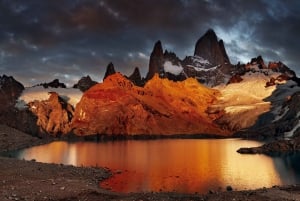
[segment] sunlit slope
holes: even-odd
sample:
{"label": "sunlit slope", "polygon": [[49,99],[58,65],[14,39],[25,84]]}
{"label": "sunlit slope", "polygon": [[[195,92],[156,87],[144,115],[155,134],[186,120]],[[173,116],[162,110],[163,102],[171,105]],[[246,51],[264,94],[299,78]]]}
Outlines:
{"label": "sunlit slope", "polygon": [[223,125],[227,127],[232,130],[238,130],[250,127],[250,126],[254,125],[260,115],[271,110],[271,102],[267,101],[267,98],[272,96],[272,93],[276,90],[276,85],[272,86],[266,87],[266,83],[270,80],[270,77],[265,75],[262,73],[253,73],[249,72],[242,76],[243,81],[239,83],[235,83],[224,86],[215,87],[223,94],[219,98],[215,105],[211,107],[211,110],[215,110],[224,111],[224,113],[218,121],[218,123]]}
{"label": "sunlit slope", "polygon": [[75,134],[81,135],[100,134],[130,135],[147,134],[159,134],[163,135],[180,134],[212,134],[227,135],[227,132],[219,128],[207,114],[206,110],[216,99],[219,94],[217,90],[204,87],[195,80],[191,78],[181,82],[174,82],[167,79],[160,79],[156,74],[143,88],[135,86],[121,74],[117,73],[105,79],[103,83],[96,85],[84,93],[83,97],[76,107],[72,124]]}

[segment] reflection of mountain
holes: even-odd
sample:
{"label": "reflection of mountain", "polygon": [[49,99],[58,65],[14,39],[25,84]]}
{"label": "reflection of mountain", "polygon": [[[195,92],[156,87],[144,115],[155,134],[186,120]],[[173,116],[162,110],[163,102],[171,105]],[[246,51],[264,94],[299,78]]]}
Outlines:
{"label": "reflection of mountain", "polygon": [[[109,167],[115,175],[107,181],[103,181],[102,185],[118,192],[151,191],[157,192],[161,190],[167,192],[172,191],[188,193],[206,193],[210,190],[217,191],[221,187],[223,191],[227,185],[231,185],[235,189],[249,189],[258,188],[263,186],[268,187],[281,184],[281,180],[274,166],[272,158],[262,155],[240,155],[235,150],[240,146],[255,146],[260,144],[259,142],[236,139],[206,139],[199,140],[195,139],[185,140],[176,139],[174,140],[136,140],[100,143],[90,142],[79,142],[75,143],[55,142],[40,146],[33,147],[23,153],[19,158],[31,159],[33,158],[38,161],[50,163],[63,163],[76,165]],[[285,169],[284,165],[281,170]]]}
{"label": "reflection of mountain", "polygon": [[[162,42],[158,41],[155,45],[150,57],[149,68],[146,78],[142,78],[138,68],[129,76],[124,76],[116,72],[114,65],[110,63],[107,67],[103,83],[98,84],[88,76],[84,77],[75,84],[73,89],[69,89],[57,79],[52,82],[25,89],[22,85],[9,76],[0,77],[1,107],[0,122],[30,133],[42,136],[52,135],[57,136],[72,133],[80,135],[103,134],[118,134],[125,135],[148,134],[170,135],[175,134],[204,134],[229,135],[235,132],[247,130],[247,136],[254,134],[262,136],[291,136],[298,135],[300,130],[298,101],[299,81],[294,72],[281,62],[271,62],[267,65],[261,56],[252,59],[248,64],[231,65],[222,40],[219,40],[213,30],[209,30],[196,42],[194,55],[185,57],[182,61],[175,53],[163,49]],[[246,132],[239,132],[239,137]]]}
{"label": "reflection of mountain", "polygon": [[[282,154],[278,156],[279,157],[274,156],[274,166],[276,169],[279,175],[281,180],[282,180],[282,184],[299,183],[300,181],[300,167],[299,160],[300,162],[300,157],[299,153],[292,153],[288,154]],[[288,171],[285,170],[290,170]]]}

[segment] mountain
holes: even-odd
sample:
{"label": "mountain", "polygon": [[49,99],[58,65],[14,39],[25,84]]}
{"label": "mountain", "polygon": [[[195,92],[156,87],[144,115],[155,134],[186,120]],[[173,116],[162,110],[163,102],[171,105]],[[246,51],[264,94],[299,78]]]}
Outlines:
{"label": "mountain", "polygon": [[196,78],[199,82],[204,84],[208,86],[215,86],[221,84],[227,83],[233,73],[234,69],[230,62],[225,49],[223,41],[218,39],[214,31],[210,29],[198,40],[195,46],[195,52],[193,56],[188,56],[183,60],[179,59],[175,53],[166,50],[163,54],[163,50],[161,41],[156,42],[154,46],[153,50],[150,56],[149,69],[145,80],[150,80],[156,72],[161,78],[167,78],[174,81],[181,81],[190,77]]}
{"label": "mountain", "polygon": [[222,40],[218,40],[217,36],[214,31],[215,30],[209,29],[197,42],[195,47],[194,56],[199,57],[206,59],[209,63],[213,65],[213,66],[230,64],[229,58],[228,57]]}
{"label": "mountain", "polygon": [[157,72],[160,76],[162,72],[163,73],[164,69],[163,71],[164,58],[162,46],[161,41],[157,41],[154,46],[153,50],[150,56],[149,67],[149,69],[146,78],[147,81],[150,80]]}
{"label": "mountain", "polygon": [[28,104],[30,110],[37,118],[36,124],[39,128],[39,136],[48,135],[56,136],[69,133],[71,129],[70,126],[70,122],[73,117],[74,108],[63,99],[55,92],[50,92],[48,100],[38,101],[36,100]]}
{"label": "mountain", "polygon": [[216,35],[213,30],[209,30],[196,42],[194,55],[185,57],[182,61],[174,52],[163,50],[161,41],[156,42],[150,57],[149,68],[146,78],[142,78],[137,66],[129,77],[116,72],[112,62],[107,67],[103,83],[96,83],[88,76],[83,78],[71,89],[65,88],[57,79],[52,82],[25,88],[12,77],[0,76],[0,122],[35,135],[44,136],[59,136],[67,134],[85,135],[132,136],[145,134],[151,136],[201,134],[229,136],[234,133],[234,136],[245,137],[295,137],[300,135],[299,112],[299,106],[300,80],[293,71],[281,62],[265,62],[262,56],[254,57],[246,64],[230,64],[223,42]]}
{"label": "mountain", "polygon": [[137,66],[134,70],[134,71],[128,78],[134,85],[139,86],[144,86],[145,82],[144,78],[142,78],[138,67]]}
{"label": "mountain", "polygon": [[106,70],[105,74],[103,78],[104,81],[108,76],[116,73],[114,66],[112,62],[110,62],[107,67]]}
{"label": "mountain", "polygon": [[84,92],[96,84],[97,84],[97,82],[92,80],[90,77],[91,76],[84,76],[86,77],[82,77],[76,84],[74,84],[73,88],[77,88],[81,90],[83,92]]}
{"label": "mountain", "polygon": [[20,95],[24,89],[24,87],[21,83],[17,81],[11,76],[2,75],[1,77],[0,75],[0,111],[6,110],[14,106],[16,102],[17,99]]}
{"label": "mountain", "polygon": [[[300,90],[299,84],[295,81],[297,77],[293,71],[280,62],[270,62],[267,66],[264,62],[261,56],[252,59],[250,63],[239,67],[244,70],[233,76],[228,84],[215,87],[217,89],[221,92],[222,96],[211,109],[213,111],[224,111],[224,114],[215,121],[220,125],[224,125],[228,129],[236,132],[247,129],[245,135],[250,136],[249,132],[257,134],[262,127],[271,125],[276,119],[276,117],[288,98]],[[282,135],[279,130],[271,134],[271,132],[265,130],[265,134],[260,136],[268,135],[269,134],[275,136]]]}
{"label": "mountain", "polygon": [[42,83],[35,86],[43,86],[45,88],[49,88],[47,87],[54,88],[66,88],[66,85],[64,83],[60,83],[59,79],[54,79],[54,80],[48,83]]}
{"label": "mountain", "polygon": [[211,134],[228,135],[229,131],[223,130],[213,123],[213,118],[206,113],[206,108],[214,102],[219,94],[218,91],[204,87],[195,80],[191,78],[181,82],[174,82],[167,79],[161,79],[157,74],[142,87],[136,86],[122,75],[117,73],[106,78],[103,83],[98,84],[84,93],[81,101],[77,104],[72,122],[72,127],[75,134],[80,135],[105,134],[110,135],[138,135],[142,134],[151,135],[197,134]]}

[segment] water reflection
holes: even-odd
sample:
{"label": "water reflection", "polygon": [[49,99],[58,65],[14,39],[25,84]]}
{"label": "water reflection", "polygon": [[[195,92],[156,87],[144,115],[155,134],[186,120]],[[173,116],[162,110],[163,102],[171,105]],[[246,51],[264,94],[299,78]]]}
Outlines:
{"label": "water reflection", "polygon": [[242,155],[237,153],[236,150],[241,147],[260,146],[259,142],[235,139],[202,140],[196,139],[186,140],[171,140],[131,141],[108,142],[104,143],[82,142],[73,143],[61,142],[55,142],[45,145],[35,147],[24,150],[17,153],[17,158],[33,159],[44,162],[48,162],[70,164],[78,166],[98,166],[107,167],[113,170],[121,170],[122,174],[115,174],[115,176],[100,185],[110,188],[115,191],[125,192],[140,191],[172,191],[193,193],[194,192],[206,192],[211,189],[216,190],[230,185],[237,189],[248,189],[259,188],[264,186],[268,187],[282,184],[299,182],[299,177],[294,177],[299,174],[300,169],[298,162],[295,169],[291,168],[291,162],[284,158],[273,158],[262,155]]}

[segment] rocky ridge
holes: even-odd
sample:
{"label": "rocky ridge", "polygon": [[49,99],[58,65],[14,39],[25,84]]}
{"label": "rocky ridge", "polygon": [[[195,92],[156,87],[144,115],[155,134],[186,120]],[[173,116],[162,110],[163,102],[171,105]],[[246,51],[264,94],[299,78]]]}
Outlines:
{"label": "rocky ridge", "polygon": [[[285,129],[275,127],[280,124],[277,116],[287,110],[284,104],[285,100],[299,90],[299,80],[294,72],[281,62],[271,62],[267,65],[261,56],[252,59],[246,64],[231,65],[222,40],[219,40],[213,30],[209,30],[197,41],[194,56],[189,56],[182,60],[174,53],[163,49],[160,40],[156,43],[150,57],[149,71],[145,79],[141,77],[138,67],[128,78],[117,73],[112,63],[107,66],[103,83],[97,84],[88,76],[79,80],[75,87],[85,92],[80,103],[76,106],[81,97],[70,105],[70,97],[57,91],[53,87],[64,87],[65,85],[57,80],[43,84],[51,94],[49,98],[25,103],[25,109],[19,110],[14,107],[16,100],[23,89],[12,96],[8,91],[8,97],[2,98],[9,99],[10,109],[2,113],[1,122],[22,129],[40,136],[46,133],[57,136],[75,131],[79,136],[83,133],[94,134],[165,134],[205,133],[226,135],[233,132],[237,132],[236,137],[245,135],[240,130],[247,130],[247,134],[266,129],[260,125],[276,125],[269,136],[282,136],[293,130],[292,137],[297,131],[298,115],[292,115],[293,121],[287,124],[281,117],[282,125],[286,125]],[[207,90],[203,90],[203,86],[195,83],[193,78],[210,86],[215,86],[213,98],[201,100],[196,99],[191,96],[206,96]],[[201,90],[194,91],[188,87]],[[147,123],[150,127],[143,128]],[[90,94],[100,94],[96,97]]]}
{"label": "rocky ridge", "polygon": [[96,84],[97,84],[97,82],[92,80],[90,77],[90,75],[89,77],[88,75],[83,77],[75,84],[74,84],[73,88],[77,88],[81,90],[83,92],[87,91],[90,88]]}
{"label": "rocky ridge", "polygon": [[207,106],[213,103],[216,98],[219,94],[216,90],[206,88],[193,79],[188,79],[182,82],[174,82],[167,79],[162,79],[156,74],[143,88],[136,86],[122,75],[117,73],[106,78],[103,83],[96,85],[85,93],[76,107],[72,124],[75,134],[82,135],[100,134],[117,135],[135,135],[146,134],[163,135],[186,134],[210,134],[229,135],[227,131],[221,129],[213,123],[213,118],[208,116],[206,112]]}

